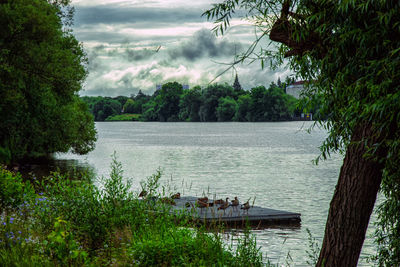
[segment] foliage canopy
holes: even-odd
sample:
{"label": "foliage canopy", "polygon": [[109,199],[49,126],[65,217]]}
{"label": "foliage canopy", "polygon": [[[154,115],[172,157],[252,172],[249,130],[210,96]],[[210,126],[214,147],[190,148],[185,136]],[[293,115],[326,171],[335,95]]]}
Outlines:
{"label": "foliage canopy", "polygon": [[[129,98],[125,96],[112,97],[91,97],[85,96],[81,98],[87,103],[93,115],[97,121],[129,120],[158,121],[185,121],[196,122],[200,121],[204,122],[213,121],[247,121],[251,122],[268,121],[278,121],[291,120],[295,117],[299,117],[301,109],[298,105],[299,101],[294,97],[285,93],[286,86],[293,82],[289,79],[287,79],[279,86],[272,82],[268,89],[263,86],[253,88],[249,91],[241,89],[235,89],[227,84],[211,84],[204,88],[197,86],[190,89],[182,89],[182,85],[176,82],[170,82],[163,85],[161,89],[154,92],[152,96],[148,96],[140,92],[135,96],[133,95]],[[312,108],[307,112],[313,112]],[[312,103],[317,103],[316,99]]]}
{"label": "foliage canopy", "polygon": [[[260,59],[262,67],[267,60],[273,65],[284,63],[287,57],[290,66],[302,79],[312,81],[312,86],[307,90],[309,95],[321,95],[323,99],[321,113],[329,119],[320,125],[329,130],[329,135],[321,147],[321,158],[327,158],[332,151],[345,152],[352,143],[352,136],[359,127],[365,127],[371,130],[364,132],[359,143],[366,145],[367,151],[363,156],[383,165],[383,177],[381,189],[387,199],[380,208],[377,239],[379,249],[377,258],[380,265],[395,266],[400,264],[400,173],[397,167],[400,160],[400,103],[400,2],[395,0],[380,1],[370,0],[361,1],[289,0],[225,0],[203,14],[209,18],[215,19],[216,25],[214,29],[217,33],[223,33],[229,26],[231,19],[238,14],[244,14],[244,18],[251,21],[255,26],[259,34],[251,48],[245,54],[238,56],[236,63],[254,57]],[[257,51],[258,43],[261,39],[268,36],[273,41],[280,43],[278,49],[270,51],[270,47],[262,47]]]}
{"label": "foliage canopy", "polygon": [[0,71],[0,161],[16,161],[26,157],[36,157],[55,152],[66,152],[71,149],[74,153],[85,154],[94,148],[96,137],[92,116],[87,110],[87,106],[80,99],[77,94],[86,75],[86,57],[81,45],[75,38],[68,27],[72,22],[68,1],[24,0],[7,0],[0,3]]}

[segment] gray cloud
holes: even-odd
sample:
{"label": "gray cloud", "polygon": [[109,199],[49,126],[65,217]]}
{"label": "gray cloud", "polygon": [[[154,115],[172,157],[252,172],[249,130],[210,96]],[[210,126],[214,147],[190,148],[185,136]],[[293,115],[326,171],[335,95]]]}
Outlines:
{"label": "gray cloud", "polygon": [[[239,53],[248,46],[249,39],[253,39],[251,35],[251,29],[241,26],[232,29],[224,39],[218,38],[208,30],[200,27],[210,27],[201,16],[203,10],[198,6],[193,8],[188,2],[187,6],[178,8],[172,5],[168,8],[162,7],[155,7],[151,8],[135,5],[108,4],[95,6],[76,6],[76,13],[74,31],[78,39],[84,43],[89,59],[89,75],[86,81],[84,95],[100,95],[107,96],[128,95],[137,93],[139,89],[148,94],[153,93],[156,84],[172,81],[187,83],[191,86],[198,85],[205,86],[214,78],[225,69],[225,65],[217,64],[211,60],[230,63],[233,59],[235,53]],[[267,85],[270,80],[274,80],[274,72],[261,70],[259,65],[255,64],[250,66],[245,65],[237,67],[239,78],[243,87],[247,89],[257,85]],[[217,82],[233,84],[234,72],[227,72]],[[159,45],[163,46],[158,52],[154,51]]]}
{"label": "gray cloud", "polygon": [[117,24],[138,23],[142,24],[145,22],[149,27],[153,27],[155,23],[163,22],[161,23],[200,22],[205,21],[205,18],[200,17],[203,11],[199,9],[177,8],[149,8],[143,7],[102,5],[104,6],[94,6],[89,7],[85,6],[77,6],[75,14],[75,24],[78,28],[80,25],[97,24]]}
{"label": "gray cloud", "polygon": [[119,43],[128,41],[133,38],[128,38],[124,35],[119,33],[111,32],[105,32],[107,31],[101,32],[97,32],[90,30],[82,30],[78,28],[79,29],[75,29],[74,33],[78,40],[83,42],[90,41],[94,41],[108,43]]}
{"label": "gray cloud", "polygon": [[150,59],[156,52],[154,51],[156,50],[146,49],[136,50],[132,49],[126,48],[124,52],[125,57],[126,55],[126,60],[131,61],[129,62],[146,60]]}
{"label": "gray cloud", "polygon": [[94,71],[99,69],[105,57],[106,57],[114,61],[116,60],[120,61],[135,62],[149,60],[156,54],[156,47],[153,49],[144,48],[142,49],[133,48],[128,44],[123,44],[115,48],[111,47],[111,48],[104,45],[99,45],[92,48],[88,50],[89,67],[89,71]]}
{"label": "gray cloud", "polygon": [[212,58],[219,57],[233,57],[235,54],[240,52],[243,46],[239,43],[230,42],[226,40],[218,40],[210,31],[206,29],[202,29],[194,34],[192,38],[178,46],[177,48],[173,49],[169,52],[171,58],[183,58],[189,61],[194,61],[204,57]]}
{"label": "gray cloud", "polygon": [[[90,74],[88,78],[85,95],[129,95],[136,92],[140,89],[146,93],[151,94],[155,89],[156,84],[172,81],[177,81],[181,83],[188,83],[192,86],[197,85],[205,86],[220,73],[225,70],[227,66],[211,62],[210,58],[217,58],[223,62],[229,63],[233,58],[235,51],[239,53],[246,45],[216,38],[209,30],[203,29],[195,33],[192,37],[181,40],[163,48],[157,53],[152,49],[139,47],[132,43],[122,43],[118,45],[103,44],[90,48],[88,53]],[[262,70],[258,64],[236,66],[240,81],[244,89],[248,89],[260,85],[266,85],[277,79],[276,73],[269,70]],[[234,71],[232,70],[223,75],[217,82],[232,84],[234,79]],[[282,78],[285,70],[281,70]]]}
{"label": "gray cloud", "polygon": [[[99,26],[87,27],[74,27],[74,34],[80,42],[94,42],[108,44],[147,43],[152,43],[155,45],[166,43],[177,39],[181,37],[178,33],[175,35],[161,36],[152,36],[133,34],[129,34],[118,32],[123,27],[115,27],[116,31],[112,31],[105,29],[104,25],[97,25]],[[130,27],[132,28],[137,27],[137,25]]]}
{"label": "gray cloud", "polygon": [[136,62],[150,60],[155,58],[157,61],[164,60],[169,60],[165,62],[184,61],[188,63],[205,59],[225,58],[225,60],[232,59],[235,54],[240,52],[243,46],[240,42],[232,42],[225,40],[218,40],[208,29],[202,29],[197,32],[191,37],[188,39],[184,39],[176,45],[163,47],[159,52],[156,52],[157,46],[153,48],[140,48],[131,43],[125,43],[117,45],[108,45],[102,44],[89,49],[88,55],[90,64],[89,66],[89,70],[95,70],[103,60],[98,57],[106,57],[127,62]]}

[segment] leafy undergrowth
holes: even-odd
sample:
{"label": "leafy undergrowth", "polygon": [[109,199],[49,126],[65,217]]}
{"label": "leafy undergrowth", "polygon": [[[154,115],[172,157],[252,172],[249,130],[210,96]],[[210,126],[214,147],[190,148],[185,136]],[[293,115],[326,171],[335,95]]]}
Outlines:
{"label": "leafy undergrowth", "polygon": [[156,266],[265,266],[254,237],[248,233],[239,239],[235,248],[224,243],[220,234],[220,228],[210,229],[196,227],[184,218],[177,218],[168,212],[168,206],[157,201],[162,198],[157,191],[161,175],[159,171],[142,184],[149,194],[145,200],[139,200],[129,184],[124,181],[122,167],[114,156],[112,160],[110,178],[100,180],[100,186],[95,186],[89,175],[83,176],[81,180],[71,179],[56,172],[41,180],[23,181],[20,175],[0,167],[0,210],[0,266]]}

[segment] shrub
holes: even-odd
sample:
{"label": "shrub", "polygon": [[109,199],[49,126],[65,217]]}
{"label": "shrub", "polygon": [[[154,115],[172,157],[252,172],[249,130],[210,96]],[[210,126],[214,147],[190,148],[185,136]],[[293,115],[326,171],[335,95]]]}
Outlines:
{"label": "shrub", "polygon": [[40,200],[44,200],[35,205],[35,215],[40,222],[40,227],[45,234],[51,229],[56,218],[61,216],[71,224],[71,228],[77,235],[78,240],[87,245],[92,250],[102,247],[103,243],[107,240],[108,236],[109,220],[102,204],[101,194],[98,188],[94,186],[89,177],[83,177],[81,181],[72,180],[58,173],[53,173],[52,175],[43,179],[42,182],[45,189],[45,196]]}
{"label": "shrub", "polygon": [[46,251],[50,257],[54,259],[56,263],[60,264],[64,266],[71,266],[82,265],[87,259],[88,254],[83,250],[79,246],[79,242],[75,241],[73,235],[70,230],[69,223],[59,217],[54,224],[54,229],[48,236],[48,241],[45,242],[46,247]]}
{"label": "shrub", "polygon": [[32,186],[29,182],[23,182],[22,178],[20,174],[15,174],[7,170],[2,166],[0,166],[0,210],[16,208],[20,205],[26,200],[34,198],[34,190]]}
{"label": "shrub", "polygon": [[[3,184],[7,186],[7,193],[2,193],[3,204],[11,211],[8,215],[0,215],[0,266],[46,266],[57,265],[61,266],[92,265],[128,265],[153,266],[157,265],[174,266],[209,266],[213,265],[238,266],[258,266],[262,264],[262,258],[256,245],[255,238],[248,234],[238,242],[239,246],[234,250],[225,246],[217,229],[212,235],[206,228],[197,228],[184,218],[178,218],[170,213],[170,206],[162,203],[161,198],[167,194],[164,188],[159,192],[161,174],[160,170],[141,183],[142,188],[149,193],[147,198],[139,201],[132,192],[131,184],[124,181],[122,167],[114,154],[112,158],[110,177],[101,179],[99,188],[94,185],[92,177],[84,176],[79,180],[56,173],[42,179],[38,187],[44,191],[36,196],[29,182],[23,182],[20,176],[1,169]],[[12,191],[18,196],[11,201]]]}

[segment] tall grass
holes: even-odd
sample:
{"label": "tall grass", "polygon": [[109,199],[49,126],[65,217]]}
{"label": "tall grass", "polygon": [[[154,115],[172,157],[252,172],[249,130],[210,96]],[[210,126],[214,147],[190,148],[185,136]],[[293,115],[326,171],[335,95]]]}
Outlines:
{"label": "tall grass", "polygon": [[[32,185],[28,182],[24,182],[19,175],[0,168],[1,197],[2,209],[0,217],[0,266],[7,266],[172,266],[263,266],[262,258],[253,236],[249,233],[239,240],[237,248],[228,247],[220,236],[217,228],[211,231],[202,227],[196,227],[186,217],[178,218],[169,212],[169,206],[158,201],[163,198],[163,191],[158,187],[162,172],[158,171],[140,185],[151,194],[141,201],[137,198],[130,183],[125,181],[121,164],[113,155],[110,176],[100,180],[101,186],[94,186],[92,177],[86,176],[78,180],[55,173]],[[11,195],[17,198],[11,200]]]}

